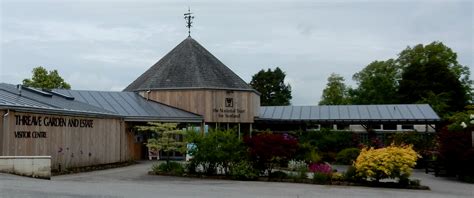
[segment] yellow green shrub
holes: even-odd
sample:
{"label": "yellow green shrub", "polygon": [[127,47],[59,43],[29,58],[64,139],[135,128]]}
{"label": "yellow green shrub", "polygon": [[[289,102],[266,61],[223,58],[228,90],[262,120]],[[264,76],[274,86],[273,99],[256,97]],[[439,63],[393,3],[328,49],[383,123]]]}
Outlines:
{"label": "yellow green shrub", "polygon": [[355,168],[356,168],[357,176],[367,180],[373,180],[378,181],[381,179],[390,178],[397,179],[406,179],[411,175],[412,169],[416,164],[419,155],[413,150],[412,145],[397,146],[393,144],[387,147],[378,149],[371,148],[367,149],[367,148],[362,149],[360,154],[357,158],[354,164]]}

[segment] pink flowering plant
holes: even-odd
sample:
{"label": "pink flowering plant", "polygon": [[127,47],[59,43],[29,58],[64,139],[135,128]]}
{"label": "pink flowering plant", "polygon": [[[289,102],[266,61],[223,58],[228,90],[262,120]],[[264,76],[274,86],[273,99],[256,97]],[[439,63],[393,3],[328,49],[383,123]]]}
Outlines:
{"label": "pink flowering plant", "polygon": [[330,165],[326,163],[311,163],[309,166],[309,170],[312,172],[317,173],[330,174],[332,173],[332,169],[331,165]]}

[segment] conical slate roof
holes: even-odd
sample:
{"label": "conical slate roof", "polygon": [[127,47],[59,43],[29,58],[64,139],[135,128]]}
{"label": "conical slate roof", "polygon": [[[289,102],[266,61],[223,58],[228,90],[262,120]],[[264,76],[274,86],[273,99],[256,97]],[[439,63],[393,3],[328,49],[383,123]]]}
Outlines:
{"label": "conical slate roof", "polygon": [[242,90],[249,90],[254,91],[249,85],[208,51],[191,37],[188,37],[149,69],[124,89],[124,91],[139,91],[163,89],[219,89]]}

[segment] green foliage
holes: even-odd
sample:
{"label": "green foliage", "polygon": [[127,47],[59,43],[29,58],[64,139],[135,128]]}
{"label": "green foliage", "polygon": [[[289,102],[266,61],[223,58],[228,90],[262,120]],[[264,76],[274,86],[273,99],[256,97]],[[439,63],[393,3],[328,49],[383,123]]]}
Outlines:
{"label": "green foliage", "polygon": [[288,174],[282,171],[274,171],[269,174],[269,178],[276,179],[284,179],[288,178]]}
{"label": "green foliage", "polygon": [[328,82],[326,87],[323,91],[322,97],[320,103],[319,101],[319,105],[340,105],[349,104],[350,100],[348,94],[348,89],[344,82],[344,78],[338,74],[332,73],[328,79]]}
{"label": "green foliage", "polygon": [[300,142],[306,142],[313,146],[317,148],[322,152],[337,152],[343,149],[347,148],[356,147],[358,143],[352,132],[342,131],[335,131],[327,129],[322,129],[319,131],[312,131],[302,134],[300,138]]}
{"label": "green foliage", "polygon": [[244,160],[239,162],[238,162],[231,167],[230,171],[230,175],[231,175],[233,179],[244,180],[254,180],[258,178],[259,174],[258,175],[258,170],[254,169],[252,165],[249,161]]}
{"label": "green foliage", "polygon": [[397,62],[403,69],[402,76],[400,83],[398,94],[402,103],[410,103],[427,102],[437,109],[437,113],[444,117],[450,113],[462,110],[470,98],[471,88],[472,82],[469,78],[469,69],[465,66],[460,65],[457,61],[457,55],[451,49],[440,42],[434,42],[428,45],[424,45],[420,44],[413,47],[408,47],[400,53]]}
{"label": "green foliage", "polygon": [[474,118],[472,119],[471,120],[471,115],[474,115],[474,106],[472,105],[467,105],[464,111],[457,112],[453,114],[454,115],[448,117],[448,120],[451,124],[448,125],[448,129],[451,131],[459,131],[464,130],[464,127],[462,125],[463,121],[466,125],[466,128],[469,128],[474,126]]}
{"label": "green foliage", "polygon": [[330,174],[315,172],[312,179],[313,183],[318,184],[329,184],[331,181],[331,176]]}
{"label": "green foliage", "polygon": [[390,59],[386,61],[375,61],[366,66],[363,70],[353,75],[353,80],[357,82],[358,88],[350,90],[351,99],[353,104],[394,104],[398,103],[397,97],[398,82],[401,76],[401,70],[400,68],[393,59]]}
{"label": "green foliage", "polygon": [[152,171],[156,174],[165,174],[178,175],[178,176],[183,174],[184,172],[184,168],[182,164],[177,162],[171,162],[167,163],[153,164],[152,169]]}
{"label": "green foliage", "polygon": [[59,74],[57,70],[53,70],[48,72],[44,67],[38,66],[40,67],[36,67],[32,70],[33,75],[31,79],[25,79],[23,80],[23,84],[24,86],[37,88],[50,90],[55,89],[71,89],[71,86],[67,83],[64,80]]}
{"label": "green foliage", "polygon": [[195,168],[199,166],[203,167],[206,174],[210,175],[217,174],[217,167],[222,167],[226,175],[228,175],[233,165],[247,157],[245,148],[242,141],[238,137],[236,132],[232,130],[227,130],[211,129],[207,134],[203,135],[194,131],[188,132],[187,137],[188,142],[193,143],[195,146],[188,151],[192,157],[191,162]]}
{"label": "green foliage", "polygon": [[357,158],[360,153],[360,149],[356,148],[346,148],[339,152],[336,156],[336,162],[340,164],[349,165],[351,165]]}
{"label": "green foliage", "polygon": [[321,161],[321,156],[316,152],[317,148],[309,143],[310,142],[300,142],[298,146],[298,151],[297,149],[296,155],[294,159],[303,161],[307,163],[316,163]]}
{"label": "green foliage", "polygon": [[286,75],[281,69],[277,67],[273,72],[270,68],[266,71],[261,69],[257,74],[253,75],[250,84],[254,89],[261,93],[260,100],[261,98],[261,106],[266,106],[289,105],[292,98],[291,93],[291,87],[289,84],[285,84],[284,81]]}
{"label": "green foliage", "polygon": [[344,178],[344,180],[353,182],[357,182],[361,179],[357,176],[356,168],[353,166],[349,166],[347,170],[346,171],[343,176]]}
{"label": "green foliage", "polygon": [[140,132],[152,133],[152,137],[148,139],[146,146],[150,149],[158,151],[162,151],[167,153],[167,164],[169,161],[169,152],[179,152],[183,153],[186,151],[186,147],[187,143],[185,141],[178,139],[185,134],[185,132],[177,129],[177,124],[173,123],[159,123],[149,122],[147,126],[138,126],[134,127]]}
{"label": "green foliage", "polygon": [[427,156],[428,152],[432,151],[435,147],[436,140],[435,139],[435,134],[431,134],[416,132],[396,132],[398,133],[393,133],[388,139],[389,142],[395,143],[395,145],[413,145],[414,150],[421,154]]}

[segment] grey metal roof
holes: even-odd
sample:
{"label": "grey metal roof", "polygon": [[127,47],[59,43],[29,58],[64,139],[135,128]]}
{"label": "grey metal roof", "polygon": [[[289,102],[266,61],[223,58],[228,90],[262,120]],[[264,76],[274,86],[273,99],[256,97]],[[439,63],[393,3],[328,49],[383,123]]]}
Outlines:
{"label": "grey metal roof", "polygon": [[17,86],[10,84],[0,83],[0,109],[12,109],[30,112],[44,112],[62,114],[75,114],[93,116],[103,116],[120,117],[130,121],[159,121],[182,122],[202,122],[201,116],[156,102],[147,100],[135,93],[131,92],[86,91],[64,90],[60,90],[46,91],[32,88],[22,87],[21,94]]}
{"label": "grey metal roof", "polygon": [[255,120],[264,121],[272,121],[293,122],[291,121],[328,122],[360,123],[367,122],[394,122],[427,123],[440,121],[439,117],[433,109],[427,104],[396,104],[392,105],[341,105],[319,106],[264,106],[260,108],[260,116]]}
{"label": "grey metal roof", "polygon": [[51,93],[36,89],[23,87],[20,95],[20,91],[15,85],[3,83],[0,83],[0,107],[6,108],[23,109],[33,109],[47,111],[62,112],[66,114],[77,114],[100,115],[119,116],[114,113],[101,108],[84,103],[62,97]]}
{"label": "grey metal roof", "polygon": [[147,100],[136,93],[132,92],[94,91],[72,90],[55,90],[56,92],[76,98],[75,100],[108,110],[122,116],[127,120],[132,121],[172,121],[201,122],[202,118],[201,116],[160,103],[149,100]]}
{"label": "grey metal roof", "polygon": [[196,41],[190,37],[184,40],[160,60],[154,65],[124,89],[124,91],[138,91],[160,89],[223,89],[244,90],[255,91],[243,80],[214,56]]}

